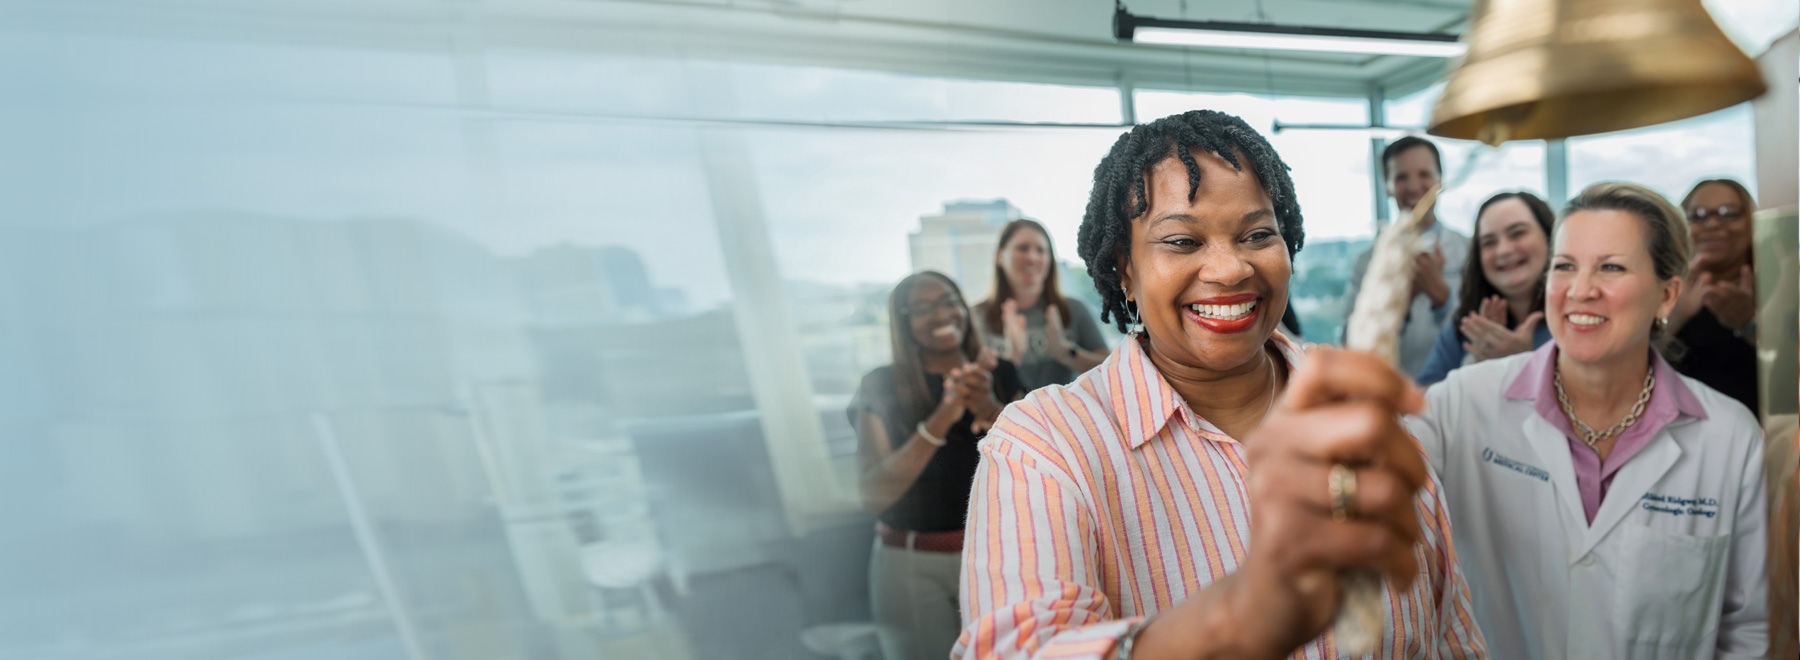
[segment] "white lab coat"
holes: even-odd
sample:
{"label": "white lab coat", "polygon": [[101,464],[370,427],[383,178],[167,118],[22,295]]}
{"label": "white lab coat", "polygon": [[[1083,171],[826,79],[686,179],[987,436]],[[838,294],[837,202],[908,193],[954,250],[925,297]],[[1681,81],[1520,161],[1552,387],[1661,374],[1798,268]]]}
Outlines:
{"label": "white lab coat", "polygon": [[1766,527],[1761,428],[1743,405],[1689,378],[1682,378],[1708,414],[1705,420],[1682,415],[1664,427],[1618,471],[1590,527],[1586,522],[1567,439],[1538,414],[1531,401],[1506,399],[1505,392],[1533,355],[1527,353],[1464,367],[1428,391],[1425,413],[1407,420],[1440,477],[1450,514],[1455,550],[1471,589],[1477,619],[1495,659],[1760,658],[1767,654]]}

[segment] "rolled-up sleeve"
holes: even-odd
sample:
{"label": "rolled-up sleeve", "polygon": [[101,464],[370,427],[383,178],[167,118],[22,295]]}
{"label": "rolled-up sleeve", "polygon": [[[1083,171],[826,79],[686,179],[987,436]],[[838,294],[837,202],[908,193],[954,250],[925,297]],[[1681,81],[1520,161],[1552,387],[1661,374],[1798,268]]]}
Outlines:
{"label": "rolled-up sleeve", "polygon": [[1137,618],[1114,619],[1114,608],[1100,589],[1094,520],[1074,482],[1017,447],[1010,435],[1028,431],[1019,424],[1005,419],[982,445],[982,460],[976,474],[966,529],[961,595],[964,629],[951,656],[960,659],[1007,660],[1066,658],[1101,660]]}
{"label": "rolled-up sleeve", "polygon": [[1466,355],[1461,344],[1461,338],[1457,333],[1457,324],[1447,322],[1441,330],[1425,366],[1415,380],[1421,386],[1432,385],[1443,381],[1451,371],[1461,367]]}

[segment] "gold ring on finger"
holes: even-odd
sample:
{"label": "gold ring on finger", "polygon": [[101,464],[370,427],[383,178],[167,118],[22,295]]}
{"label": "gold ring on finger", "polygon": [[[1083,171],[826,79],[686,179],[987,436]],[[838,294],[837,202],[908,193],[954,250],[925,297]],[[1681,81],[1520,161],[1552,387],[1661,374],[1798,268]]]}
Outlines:
{"label": "gold ring on finger", "polygon": [[1328,489],[1332,502],[1332,519],[1340,522],[1356,516],[1354,503],[1357,490],[1356,472],[1340,463],[1333,464],[1328,477]]}

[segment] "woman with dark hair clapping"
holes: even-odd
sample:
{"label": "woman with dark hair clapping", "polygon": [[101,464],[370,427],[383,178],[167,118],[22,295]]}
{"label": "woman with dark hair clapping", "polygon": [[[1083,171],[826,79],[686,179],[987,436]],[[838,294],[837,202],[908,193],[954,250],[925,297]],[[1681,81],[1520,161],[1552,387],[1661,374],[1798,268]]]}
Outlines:
{"label": "woman with dark hair clapping", "polygon": [[1670,316],[1669,331],[1679,343],[1671,360],[1676,369],[1741,402],[1752,411],[1759,411],[1755,348],[1755,301],[1750,220],[1756,209],[1755,201],[1741,183],[1728,179],[1710,179],[1693,186],[1681,204],[1687,218],[1694,249],[1682,296]]}
{"label": "woman with dark hair clapping", "polygon": [[1463,276],[1458,307],[1440,335],[1431,356],[1417,381],[1424,386],[1441,381],[1449,372],[1468,364],[1530,351],[1551,340],[1548,328],[1542,323],[1543,281],[1547,268],[1554,214],[1544,201],[1528,192],[1511,192],[1494,195],[1481,205]]}
{"label": "woman with dark hair clapping", "polygon": [[895,287],[889,301],[892,363],[865,375],[848,411],[859,437],[859,451],[863,468],[860,487],[864,507],[880,519],[870,569],[872,607],[884,653],[889,660],[940,659],[948,654],[959,629],[957,598],[965,514],[978,458],[976,444],[1006,405],[1022,393],[1014,366],[983,351],[958,287],[946,276],[928,271],[908,276]]}

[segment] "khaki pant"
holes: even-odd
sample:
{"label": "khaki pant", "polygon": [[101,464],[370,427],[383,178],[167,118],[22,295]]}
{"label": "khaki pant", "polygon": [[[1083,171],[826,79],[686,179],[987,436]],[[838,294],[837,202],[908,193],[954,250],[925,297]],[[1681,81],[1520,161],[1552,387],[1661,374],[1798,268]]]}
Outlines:
{"label": "khaki pant", "polygon": [[958,598],[961,553],[928,552],[886,546],[876,539],[870,566],[871,605],[885,660],[946,660],[961,630]]}

